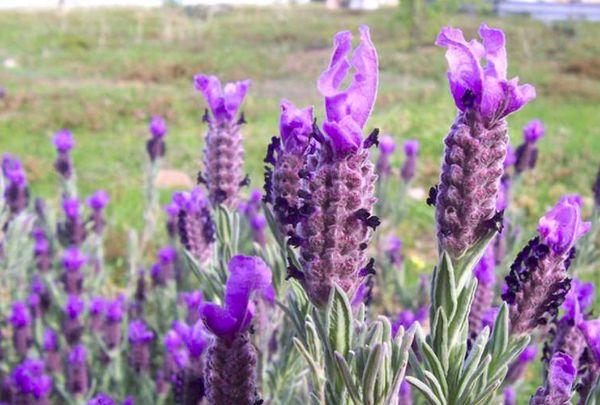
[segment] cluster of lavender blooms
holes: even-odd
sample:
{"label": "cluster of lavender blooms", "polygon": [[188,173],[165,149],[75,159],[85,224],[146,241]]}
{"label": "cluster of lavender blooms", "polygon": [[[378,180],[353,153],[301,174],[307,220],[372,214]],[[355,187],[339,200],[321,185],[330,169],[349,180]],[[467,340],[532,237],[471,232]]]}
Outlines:
{"label": "cluster of lavender blooms", "polygon": [[[101,276],[108,271],[102,248],[109,194],[99,189],[85,200],[78,196],[73,157],[74,137],[66,128],[56,133],[53,142],[57,152],[55,168],[61,180],[60,211],[53,224],[42,200],[30,205],[26,174],[18,158],[6,154],[2,161],[3,190],[0,265],[21,273],[4,316],[7,326],[0,330],[0,402],[14,404],[86,403],[91,404],[261,404],[290,399],[328,403],[478,403],[500,399],[514,405],[528,366],[541,351],[545,378],[530,400],[530,404],[567,404],[577,396],[580,404],[587,404],[600,393],[600,320],[592,317],[593,285],[576,279],[576,244],[593,226],[582,219],[582,198],[567,194],[538,221],[537,233],[517,255],[507,272],[502,261],[512,255],[505,237],[512,179],[534,168],[538,154],[536,143],[544,134],[543,124],[536,119],[524,127],[524,143],[514,151],[509,147],[507,117],[535,98],[535,88],[508,79],[504,32],[483,24],[478,32],[484,41],[466,41],[460,29],[443,28],[435,44],[447,48],[448,79],[458,114],[446,138],[439,184],[432,188],[427,203],[434,205],[440,259],[431,278],[422,277],[413,296],[405,296],[403,244],[377,206],[383,184],[395,177],[405,186],[415,180],[419,142],[406,139],[402,167],[394,167],[395,138],[367,129],[378,88],[378,56],[367,26],[360,27],[359,44],[353,49],[351,31],[335,34],[331,61],[316,83],[325,105],[322,121],[314,107],[299,108],[283,99],[277,135],[267,149],[264,193],[254,188],[245,197],[244,152],[240,128],[246,122],[240,108],[251,83],[247,80],[222,85],[216,76],[196,75],[194,85],[207,100],[204,163],[196,188],[174,192],[164,210],[167,245],[138,243],[132,230],[129,270],[124,286],[115,278]],[[167,124],[161,116],[153,116],[149,126],[150,137],[146,144],[151,179],[166,151]],[[3,239],[16,227],[26,227],[25,240],[16,250],[29,252],[25,264],[13,265],[11,241]],[[382,243],[370,243],[380,224],[387,235]],[[593,190],[596,204],[600,208],[600,173]],[[377,145],[379,151],[376,163],[371,163],[370,149]],[[391,297],[387,295],[391,279],[399,282]],[[156,195],[150,192],[146,204],[153,207]],[[161,236],[152,234],[146,239],[160,242]],[[421,297],[431,283],[431,295]],[[145,263],[154,254],[155,263]]]}

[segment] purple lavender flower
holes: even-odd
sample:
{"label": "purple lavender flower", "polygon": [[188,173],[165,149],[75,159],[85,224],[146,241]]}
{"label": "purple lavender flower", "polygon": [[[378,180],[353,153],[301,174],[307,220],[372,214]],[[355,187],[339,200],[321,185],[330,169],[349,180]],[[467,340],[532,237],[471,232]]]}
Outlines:
{"label": "purple lavender flower", "polygon": [[124,296],[120,296],[115,299],[106,302],[104,321],[102,328],[102,337],[105,344],[108,349],[112,349],[118,346],[121,341],[121,322],[124,316],[124,308],[123,308],[125,299]]}
{"label": "purple lavender flower", "polygon": [[138,319],[139,320],[134,320],[129,323],[128,332],[128,340],[130,344],[130,365],[137,373],[148,371],[150,364],[150,345],[154,338],[155,334],[147,326],[143,321]]}
{"label": "purple lavender flower", "polygon": [[15,352],[24,357],[33,343],[33,336],[31,326],[32,318],[28,307],[23,301],[15,301],[12,306],[11,314],[8,319],[13,329],[13,345]]}
{"label": "purple lavender flower", "polygon": [[399,314],[396,320],[392,324],[392,336],[396,336],[401,326],[406,330],[412,326],[416,322],[423,323],[428,317],[429,307],[423,307],[414,312],[409,309],[402,310]]}
{"label": "purple lavender flower", "polygon": [[131,318],[139,318],[143,316],[144,310],[144,304],[146,300],[146,286],[145,271],[141,269],[138,274],[134,296],[129,305],[128,311]]}
{"label": "purple lavender flower", "polygon": [[36,359],[26,359],[15,367],[10,376],[10,383],[15,391],[16,397],[15,403],[30,405],[50,405],[49,396],[52,390],[52,378],[44,374],[44,362]]}
{"label": "purple lavender flower", "polygon": [[93,212],[91,218],[93,225],[93,229],[96,234],[100,235],[104,228],[105,224],[104,213],[104,209],[109,202],[110,198],[107,192],[103,190],[97,190],[92,196],[87,199],[87,204]]}
{"label": "purple lavender flower", "polygon": [[272,205],[279,231],[284,236],[291,235],[299,219],[301,204],[301,178],[306,162],[306,154],[312,142],[311,137],[313,130],[313,110],[312,106],[302,109],[298,109],[290,102],[286,100],[281,100],[281,112],[279,125],[280,137],[273,137],[268,149],[265,163],[271,164],[274,168],[266,167],[264,188],[265,192],[264,201]]}
{"label": "purple lavender flower", "polygon": [[538,150],[536,144],[539,139],[544,135],[545,130],[542,122],[536,119],[529,122],[523,129],[524,143],[519,146],[516,151],[516,156],[515,169],[516,173],[521,173],[529,169],[530,170],[534,168],[536,164],[538,155]]}
{"label": "purple lavender flower", "polygon": [[42,348],[44,352],[44,359],[47,370],[52,373],[59,373],[62,369],[62,361],[61,354],[59,350],[58,337],[55,331],[49,328],[44,330]]}
{"label": "purple lavender flower", "polygon": [[166,226],[168,235],[170,239],[174,239],[178,233],[178,224],[180,208],[176,202],[172,201],[171,203],[167,204],[163,207],[164,210],[167,215],[167,221]]}
{"label": "purple lavender flower", "polygon": [[173,200],[179,208],[178,215],[178,229],[181,242],[188,251],[202,264],[206,264],[213,256],[213,245],[215,241],[216,229],[214,221],[211,214],[209,202],[201,188],[195,188],[189,193],[183,192],[177,193],[173,196]]}
{"label": "purple lavender flower", "polygon": [[50,293],[48,289],[42,280],[38,275],[33,275],[31,282],[31,290],[32,294],[37,294],[40,298],[40,303],[42,310],[46,310],[50,307],[51,303],[51,298]]}
{"label": "purple lavender flower", "polygon": [[582,357],[581,376],[581,382],[578,387],[578,391],[580,398],[580,404],[583,404],[585,400],[596,385],[600,375],[600,319],[586,321],[580,320],[577,326],[582,333],[587,344],[587,348]]}
{"label": "purple lavender flower", "polygon": [[469,315],[469,330],[471,338],[476,338],[483,328],[483,318],[492,306],[495,294],[494,285],[496,280],[495,273],[495,262],[493,246],[488,246],[483,256],[473,270],[474,275],[478,282],[477,287]]}
{"label": "purple lavender flower", "polygon": [[27,207],[29,200],[29,190],[24,171],[20,162],[17,158],[5,153],[2,160],[2,172],[8,183],[4,191],[4,197],[9,208],[12,214],[15,215],[21,212]]}
{"label": "purple lavender flower", "polygon": [[181,299],[185,302],[187,309],[187,313],[186,320],[188,324],[194,324],[198,320],[199,316],[199,312],[201,307],[203,303],[203,297],[202,292],[198,290],[181,294]]}
{"label": "purple lavender flower", "polygon": [[63,324],[63,332],[68,343],[72,345],[78,343],[82,335],[84,327],[81,319],[81,315],[85,308],[85,304],[82,298],[76,295],[72,294],[68,296],[64,309]]}
{"label": "purple lavender flower", "polygon": [[36,266],[39,271],[43,273],[48,271],[52,266],[52,253],[50,243],[48,239],[44,230],[39,227],[35,227],[32,232],[32,236],[35,242],[34,247],[34,254],[36,262]]}
{"label": "purple lavender flower", "polygon": [[412,405],[413,403],[412,391],[411,386],[407,381],[403,380],[400,387],[398,398],[398,405]]}
{"label": "purple lavender flower", "polygon": [[399,268],[401,267],[404,260],[404,257],[402,251],[403,244],[400,238],[394,235],[392,235],[387,239],[385,251],[385,254],[389,261],[394,267]]}
{"label": "purple lavender flower", "polygon": [[[460,30],[447,27],[442,29],[435,44],[447,48],[446,56],[449,66],[448,77],[452,94],[459,113],[445,141],[445,151],[436,198],[436,215],[439,241],[442,249],[448,252],[452,257],[457,258],[489,232],[494,223],[493,219],[496,214],[496,201],[508,143],[507,126],[504,117],[517,110],[535,97],[535,89],[530,85],[519,86],[516,79],[506,80],[507,62],[504,33],[482,24],[479,31],[483,44],[475,40],[467,43]],[[486,58],[485,68],[480,65],[481,56]]]}
{"label": "purple lavender flower", "polygon": [[88,404],[86,405],[116,405],[116,402],[108,395],[104,393],[99,393],[86,403]]}
{"label": "purple lavender flower", "polygon": [[406,158],[401,170],[401,176],[404,182],[409,183],[415,175],[417,159],[418,154],[419,150],[419,141],[415,140],[407,140],[404,144],[404,150]]}
{"label": "purple lavender flower", "polygon": [[[334,284],[339,285],[349,296],[353,295],[366,276],[374,271],[373,262],[368,260],[366,252],[372,231],[381,221],[372,214],[375,201],[374,186],[377,177],[367,149],[376,142],[376,131],[363,142],[363,130],[370,115],[376,96],[378,80],[378,62],[376,50],[371,42],[368,27],[362,26],[360,30],[360,43],[350,59],[349,54],[352,49],[352,34],[348,31],[337,33],[334,38],[334,48],[329,67],[323,73],[318,82],[318,88],[325,99],[326,119],[323,123],[324,134],[320,133],[314,135],[319,144],[307,163],[307,186],[297,234],[290,238],[290,243],[300,247],[300,261],[302,272],[297,269],[290,269],[290,275],[298,278],[313,303],[320,307],[326,304]],[[345,91],[339,89],[351,66],[355,72],[351,83]]]}
{"label": "purple lavender flower", "polygon": [[599,167],[598,171],[592,190],[594,198],[594,202],[596,207],[600,207],[600,169]]}
{"label": "purple lavender flower", "polygon": [[75,142],[72,134],[68,129],[63,129],[55,133],[53,140],[53,143],[57,152],[57,157],[54,164],[55,169],[65,180],[69,180],[72,176],[73,172],[73,164],[70,152],[75,145]]}
{"label": "purple lavender flower", "polygon": [[41,299],[39,295],[34,293],[31,293],[27,298],[27,304],[29,308],[32,318],[41,318],[42,314]]}
{"label": "purple lavender flower", "polygon": [[87,364],[87,353],[86,349],[83,345],[78,344],[70,351],[67,357],[67,389],[73,394],[85,394],[89,387],[89,380]]}
{"label": "purple lavender flower", "polygon": [[503,404],[506,405],[517,405],[516,399],[517,401],[516,392],[514,388],[515,387],[509,386],[504,389],[503,394]]}
{"label": "purple lavender flower", "polygon": [[80,201],[76,198],[65,198],[62,202],[62,206],[65,218],[65,220],[57,225],[57,234],[62,244],[66,246],[73,245],[78,246],[82,244],[86,236],[85,225],[82,220],[80,214]]}
{"label": "purple lavender flower", "polygon": [[589,230],[590,223],[581,221],[581,201],[575,196],[564,196],[559,201],[539,222],[538,229],[540,235],[532,239],[528,244],[518,255],[511,268],[509,275],[505,278],[508,288],[502,297],[510,306],[511,332],[517,334],[523,334],[529,332],[538,325],[546,325],[549,317],[555,316],[566,295],[570,288],[570,280],[567,276],[567,270],[575,253],[573,246],[579,238]]}
{"label": "purple lavender flower", "polygon": [[505,380],[508,384],[514,384],[520,380],[523,376],[529,364],[534,361],[537,355],[537,348],[534,344],[527,346],[524,350],[510,366],[506,375]]}
{"label": "purple lavender flower", "polygon": [[481,319],[481,327],[482,329],[486,327],[490,328],[490,332],[492,332],[495,324],[495,321],[497,317],[499,311],[499,307],[491,307],[486,311],[485,311]]}
{"label": "purple lavender flower", "polygon": [[71,246],[63,252],[62,260],[62,264],[65,270],[63,274],[63,282],[65,287],[65,291],[69,294],[81,294],[83,287],[83,274],[80,269],[86,264],[88,258],[75,246]]}
{"label": "purple lavender flower", "polygon": [[238,208],[248,221],[251,231],[253,241],[263,247],[266,245],[266,238],[265,231],[267,224],[266,218],[260,212],[260,203],[263,197],[259,189],[252,190],[248,200],[240,204]]}
{"label": "purple lavender flower", "polygon": [[530,401],[530,405],[548,405],[552,404],[561,405],[566,405],[572,403],[570,401],[573,388],[573,384],[577,375],[577,371],[573,364],[572,358],[564,353],[556,353],[550,361],[548,369],[548,375],[545,386],[538,389]]}
{"label": "purple lavender flower", "polygon": [[397,146],[393,137],[387,134],[381,137],[379,141],[379,156],[376,165],[376,171],[380,178],[387,177],[391,174],[392,169],[391,167],[390,158]]}
{"label": "purple lavender flower", "polygon": [[149,125],[149,129],[151,137],[147,142],[146,147],[151,161],[153,162],[160,158],[164,157],[166,150],[166,146],[164,141],[164,137],[167,131],[167,127],[165,122],[163,118],[159,116],[154,116],[151,120]]}
{"label": "purple lavender flower", "polygon": [[88,312],[89,312],[89,326],[92,332],[99,332],[101,328],[104,319],[104,315],[107,302],[103,297],[94,297],[90,300]]}
{"label": "purple lavender flower", "polygon": [[215,76],[196,75],[194,79],[196,89],[203,93],[212,114],[205,113],[205,119],[209,127],[206,137],[204,153],[204,169],[203,177],[209,191],[209,198],[213,205],[222,204],[233,210],[238,204],[238,196],[239,190],[243,183],[243,171],[244,153],[240,131],[240,126],[244,122],[243,115],[238,119],[238,111],[250,84],[249,80],[241,81],[227,84],[222,88],[219,79]]}
{"label": "purple lavender flower", "polygon": [[253,294],[264,291],[271,283],[271,271],[260,258],[247,256],[234,256],[229,263],[228,268],[230,274],[226,284],[224,302],[223,307],[208,302],[202,307],[201,316],[206,326],[216,337],[208,353],[206,364],[206,371],[207,398],[209,403],[219,404],[254,403],[256,398],[255,369],[257,361],[255,350],[251,343],[248,331],[253,318],[254,306],[251,299]]}

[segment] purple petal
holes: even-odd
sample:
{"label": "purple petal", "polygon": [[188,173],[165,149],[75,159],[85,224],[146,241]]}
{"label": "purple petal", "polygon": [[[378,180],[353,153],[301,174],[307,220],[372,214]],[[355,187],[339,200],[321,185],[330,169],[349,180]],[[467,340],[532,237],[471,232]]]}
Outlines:
{"label": "purple petal", "polygon": [[54,145],[58,152],[64,153],[68,152],[75,146],[75,142],[72,133],[67,129],[63,129],[55,133],[53,140]]}
{"label": "purple petal", "polygon": [[313,121],[313,107],[311,106],[304,109],[298,109],[290,102],[286,100],[281,100],[281,111],[279,127],[282,140],[285,149],[290,152],[297,153],[303,153],[307,146],[312,129]]}
{"label": "purple petal", "polygon": [[203,94],[215,118],[219,123],[231,120],[236,116],[239,108],[244,99],[251,82],[248,80],[228,83],[222,88],[220,80],[215,76],[198,75],[194,77],[195,88]]}
{"label": "purple petal", "polygon": [[581,201],[580,197],[573,195],[568,195],[561,198],[557,204],[545,215],[540,220],[538,226],[538,230],[544,242],[553,249],[556,254],[564,254],[570,250],[581,236],[588,232],[591,226],[591,222],[583,222],[581,216]]}
{"label": "purple petal", "polygon": [[214,334],[221,337],[231,336],[237,332],[238,320],[231,315],[227,310],[213,303],[205,303],[201,309],[201,316],[204,323],[209,330]]}
{"label": "purple petal", "polygon": [[420,144],[418,140],[406,140],[404,144],[404,150],[406,155],[409,156],[415,156],[418,154],[419,150]]}
{"label": "purple petal", "polygon": [[593,354],[596,361],[599,366],[600,364],[600,319],[596,319],[594,320],[584,321],[580,321],[578,325],[579,328],[582,332],[586,340],[588,346]]}
{"label": "purple petal", "polygon": [[391,155],[395,150],[397,146],[395,141],[393,137],[387,134],[385,134],[380,138],[379,143],[379,152],[385,155]]}
{"label": "purple petal", "polygon": [[328,136],[331,142],[336,155],[342,157],[356,152],[361,144],[361,137],[362,133],[361,129],[350,117],[346,117],[341,123],[331,122],[323,122],[323,130]]}
{"label": "purple petal", "polygon": [[543,125],[542,121],[538,119],[534,119],[524,126],[523,131],[524,138],[525,142],[531,143],[535,143],[544,135],[545,131],[544,125]]}

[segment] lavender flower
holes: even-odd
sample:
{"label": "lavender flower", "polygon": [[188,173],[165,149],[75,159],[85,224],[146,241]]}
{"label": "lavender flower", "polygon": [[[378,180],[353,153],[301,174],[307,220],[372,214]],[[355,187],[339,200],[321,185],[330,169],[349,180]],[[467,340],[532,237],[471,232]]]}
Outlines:
{"label": "lavender flower", "polygon": [[401,384],[399,393],[398,398],[398,405],[412,405],[413,403],[412,392],[411,386],[407,381],[403,381]]}
{"label": "lavender flower", "polygon": [[176,272],[177,251],[172,246],[166,246],[158,250],[158,262],[153,265],[151,269],[151,275],[153,279],[154,285],[165,285],[167,281],[175,278]]}
{"label": "lavender flower", "polygon": [[38,275],[33,275],[31,282],[31,290],[32,294],[37,294],[40,298],[40,305],[43,310],[47,310],[50,306],[51,302],[51,298],[50,293],[48,289],[42,280]]}
{"label": "lavender flower", "polygon": [[83,333],[84,327],[81,316],[85,308],[85,303],[78,295],[69,295],[64,308],[63,325],[63,331],[67,342],[71,345],[78,343]]}
{"label": "lavender flower", "polygon": [[11,385],[15,391],[16,397],[15,403],[27,405],[50,405],[49,396],[52,390],[52,378],[44,373],[44,365],[43,361],[35,359],[26,359],[16,367],[11,374],[10,379]]}
{"label": "lavender flower", "polygon": [[579,403],[583,405],[589,394],[595,387],[598,381],[600,374],[600,319],[586,321],[582,320],[578,321],[578,327],[582,333],[587,344],[587,350],[583,353],[588,355],[582,357],[583,362],[581,381],[578,387],[578,391],[580,398]]}
{"label": "lavender flower", "polygon": [[100,235],[104,228],[105,224],[104,213],[104,209],[109,202],[110,198],[107,192],[103,190],[97,190],[92,196],[87,199],[87,204],[93,212],[91,218],[93,225],[93,229],[96,234]]}
{"label": "lavender flower", "polygon": [[49,328],[44,330],[42,346],[44,353],[44,359],[47,370],[52,373],[60,373],[62,369],[62,361],[61,354],[59,350],[58,341],[58,337],[55,331]]}
{"label": "lavender flower", "polygon": [[416,140],[407,140],[404,144],[404,150],[406,158],[401,170],[401,177],[405,183],[409,183],[415,175],[417,159],[418,154],[419,150],[419,142]]}
{"label": "lavender flower", "polygon": [[150,344],[154,339],[154,332],[148,329],[147,325],[143,321],[138,319],[139,320],[134,320],[129,323],[128,332],[128,338],[130,345],[130,366],[138,373],[148,371],[150,364]]}
{"label": "lavender flower", "polygon": [[37,269],[41,272],[47,272],[51,268],[52,264],[52,254],[50,244],[45,232],[42,228],[37,227],[32,230],[32,236],[35,242],[34,245],[34,253],[36,264]]}
{"label": "lavender flower", "polygon": [[138,274],[134,296],[132,301],[129,306],[129,313],[130,317],[135,318],[139,318],[143,316],[144,310],[144,304],[146,300],[146,288],[145,271],[141,269]]}
{"label": "lavender flower", "polygon": [[505,382],[509,384],[515,384],[523,377],[526,370],[529,364],[535,360],[537,353],[537,348],[534,344],[527,346],[524,350],[510,366],[508,370],[507,374],[505,378]]}
{"label": "lavender flower", "polygon": [[182,293],[182,298],[186,305],[187,309],[187,313],[186,320],[188,324],[194,324],[198,320],[199,316],[199,312],[201,307],[203,303],[203,297],[202,292],[198,290],[192,292]]}
{"label": "lavender flower", "polygon": [[538,155],[538,150],[536,144],[539,139],[544,135],[545,130],[543,124],[540,120],[531,120],[523,129],[524,139],[524,143],[519,146],[516,151],[516,156],[515,169],[516,173],[521,173],[529,169],[530,170],[534,168],[536,164]]}
{"label": "lavender flower", "polygon": [[474,275],[478,282],[477,287],[469,315],[469,332],[472,339],[476,338],[483,329],[483,319],[492,306],[495,294],[494,289],[495,279],[495,265],[494,250],[492,246],[488,246],[483,256],[473,270]]}
{"label": "lavender flower", "polygon": [[71,130],[63,129],[55,133],[53,140],[53,142],[57,152],[57,157],[54,164],[55,169],[65,180],[69,180],[73,174],[73,164],[70,152],[75,145],[75,142]]}
{"label": "lavender flower", "polygon": [[238,208],[239,210],[247,219],[251,229],[252,237],[253,241],[264,247],[267,241],[266,240],[265,229],[267,225],[266,218],[260,212],[260,203],[263,197],[259,189],[255,189],[251,191],[249,199],[241,204]]}
{"label": "lavender flower", "polygon": [[[376,141],[376,132],[363,141],[363,129],[370,114],[376,97],[378,78],[378,62],[376,50],[371,42],[368,27],[362,26],[360,30],[360,43],[349,60],[348,56],[352,49],[352,34],[348,31],[337,33],[334,38],[334,49],[330,64],[318,81],[318,88],[325,98],[326,118],[323,124],[324,134],[319,133],[315,135],[320,144],[315,153],[309,156],[307,186],[298,233],[289,242],[300,246],[300,262],[303,272],[291,271],[291,275],[298,277],[312,302],[319,307],[324,306],[335,283],[352,297],[366,275],[373,272],[373,261],[369,262],[365,250],[371,237],[371,228],[376,228],[380,221],[372,214],[375,201],[374,186],[377,177],[367,149]],[[338,89],[351,66],[355,71],[352,82],[345,91]]]}
{"label": "lavender flower", "polygon": [[564,196],[559,201],[545,216],[540,219],[538,227],[539,235],[531,240],[528,244],[518,255],[506,279],[508,290],[503,294],[503,298],[510,306],[511,332],[517,334],[527,333],[539,325],[546,325],[549,317],[555,316],[566,295],[570,288],[570,280],[567,276],[567,270],[574,255],[574,246],[577,240],[590,229],[590,223],[581,221],[581,200],[575,196]]}
{"label": "lavender flower", "polygon": [[556,353],[550,361],[546,383],[544,387],[540,387],[530,401],[530,405],[565,405],[570,404],[571,395],[577,371],[573,364],[572,357],[562,353]]}
{"label": "lavender flower", "polygon": [[[436,217],[440,247],[456,259],[490,231],[496,211],[496,201],[508,142],[506,116],[520,108],[535,97],[535,89],[530,85],[519,86],[516,79],[506,80],[507,62],[504,33],[482,24],[479,31],[483,44],[475,40],[467,43],[460,30],[447,27],[442,29],[435,44],[447,48],[446,56],[449,66],[448,77],[452,94],[459,113],[445,141],[445,149],[436,201]],[[485,68],[480,65],[481,56],[486,58]]]}
{"label": "lavender flower", "polygon": [[107,302],[103,297],[93,297],[90,301],[88,310],[89,314],[89,326],[92,332],[99,332],[103,323],[105,310]]}
{"label": "lavender flower", "polygon": [[213,247],[216,237],[216,229],[214,221],[211,214],[209,202],[201,188],[195,188],[189,193],[181,192],[174,195],[173,200],[179,208],[178,217],[178,224],[179,234],[181,242],[190,253],[202,264],[206,264],[213,256]]}
{"label": "lavender flower", "polygon": [[592,189],[594,200],[594,202],[596,207],[600,207],[600,169],[599,167],[598,172]]}
{"label": "lavender flower", "polygon": [[201,317],[207,327],[216,337],[208,353],[206,364],[206,379],[208,404],[255,404],[256,396],[255,369],[257,361],[255,350],[251,343],[248,331],[253,318],[254,306],[251,299],[254,293],[264,291],[271,283],[271,271],[262,260],[256,257],[244,256],[234,256],[229,263],[228,267],[230,275],[227,281],[223,307],[210,303],[205,304],[202,308]]}
{"label": "lavender flower", "polygon": [[102,326],[102,337],[105,344],[108,349],[112,349],[118,346],[121,341],[121,322],[124,316],[124,310],[123,306],[125,300],[124,296],[120,296],[115,299],[106,302],[104,322]]}
{"label": "lavender flower", "polygon": [[401,239],[394,235],[392,235],[387,239],[385,251],[385,254],[389,261],[393,266],[397,268],[401,268],[404,258],[402,251],[403,245]]}
{"label": "lavender flower", "polygon": [[65,218],[64,222],[57,224],[57,233],[62,244],[66,246],[73,245],[78,246],[82,244],[86,236],[85,226],[80,215],[80,201],[76,198],[65,198],[62,202],[62,206]]}
{"label": "lavender flower", "polygon": [[167,215],[167,221],[166,226],[168,235],[170,239],[174,239],[178,233],[178,224],[180,208],[176,202],[172,201],[172,202],[168,204],[163,207],[164,210]]}
{"label": "lavender flower", "polygon": [[21,356],[25,356],[33,343],[33,336],[31,326],[32,321],[30,312],[28,307],[23,301],[15,301],[12,306],[11,314],[8,319],[13,329],[13,345],[15,352]]}
{"label": "lavender flower", "polygon": [[83,345],[79,344],[74,347],[69,353],[67,359],[67,389],[73,394],[85,394],[89,387],[89,380],[87,364],[87,351]]}
{"label": "lavender flower", "polygon": [[397,146],[392,136],[386,134],[381,137],[379,141],[379,156],[376,165],[376,171],[380,178],[387,177],[390,175],[392,170],[390,162],[390,158]]}
{"label": "lavender flower", "polygon": [[8,183],[4,191],[4,197],[9,208],[12,214],[15,215],[21,212],[27,207],[29,200],[29,191],[24,171],[20,162],[17,158],[5,153],[2,160],[2,172]]}
{"label": "lavender flower", "polygon": [[413,323],[417,322],[422,323],[428,318],[429,307],[423,307],[414,312],[410,309],[406,309],[400,312],[396,320],[392,324],[392,336],[396,336],[401,326],[406,330],[411,327]]}
{"label": "lavender flower", "polygon": [[503,404],[506,405],[517,405],[516,399],[516,393],[515,389],[511,386],[509,386],[504,389],[503,394]]}
{"label": "lavender flower", "polygon": [[65,287],[65,291],[69,294],[80,294],[83,289],[83,276],[81,269],[86,263],[88,259],[76,246],[71,246],[63,252],[62,260],[62,264],[65,270],[63,277],[63,282]]}
{"label": "lavender flower", "polygon": [[151,137],[147,142],[146,146],[148,154],[150,158],[151,162],[153,162],[160,158],[164,156],[166,151],[166,147],[165,143],[163,139],[167,131],[166,123],[162,117],[158,116],[154,116],[151,120],[149,125],[149,129]]}
{"label": "lavender flower", "polygon": [[99,393],[86,403],[88,404],[86,405],[116,405],[116,402],[108,395],[104,393]]}
{"label": "lavender flower", "polygon": [[202,93],[208,103],[211,113],[206,112],[205,119],[209,127],[206,137],[204,156],[204,165],[205,169],[203,176],[209,191],[209,198],[213,205],[222,204],[233,210],[237,205],[239,189],[243,183],[243,168],[244,154],[240,126],[244,122],[243,115],[238,119],[238,111],[250,84],[249,80],[241,81],[227,84],[222,88],[219,79],[215,76],[196,75],[194,79],[196,89]]}

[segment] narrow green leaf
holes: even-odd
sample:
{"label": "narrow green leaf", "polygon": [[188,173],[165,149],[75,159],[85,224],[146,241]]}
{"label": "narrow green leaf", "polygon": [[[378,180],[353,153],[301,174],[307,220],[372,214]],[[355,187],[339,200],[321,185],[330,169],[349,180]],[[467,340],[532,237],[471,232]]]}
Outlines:
{"label": "narrow green leaf", "polygon": [[352,311],[350,303],[346,294],[340,287],[336,285],[333,292],[333,298],[331,304],[331,309],[329,313],[329,338],[332,349],[339,352],[344,356],[346,356],[350,348],[352,337]]}
{"label": "narrow green leaf", "polygon": [[426,384],[419,380],[411,376],[406,376],[405,380],[421,392],[430,403],[434,405],[443,405],[443,403],[438,399],[430,388]]}
{"label": "narrow green leaf", "polygon": [[354,382],[351,374],[349,366],[344,358],[339,352],[334,352],[336,363],[338,368],[350,395],[355,403],[358,404],[362,403],[359,392],[358,393],[358,388]]}
{"label": "narrow green leaf", "polygon": [[503,354],[507,349],[509,341],[509,328],[508,307],[504,301],[501,305],[494,324],[494,328],[491,343],[491,353],[493,358],[499,358],[502,352]]}
{"label": "narrow green leaf", "polygon": [[374,404],[374,389],[376,380],[379,373],[383,357],[383,350],[382,345],[378,343],[371,348],[365,368],[362,374],[362,381],[363,403],[366,405]]}

